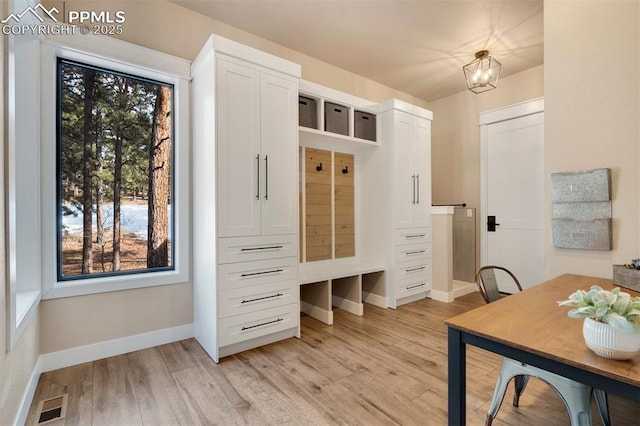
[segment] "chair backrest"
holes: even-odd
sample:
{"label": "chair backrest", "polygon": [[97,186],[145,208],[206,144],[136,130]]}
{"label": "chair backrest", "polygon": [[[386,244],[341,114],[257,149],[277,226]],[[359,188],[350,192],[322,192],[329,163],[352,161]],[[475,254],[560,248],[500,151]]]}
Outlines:
{"label": "chair backrest", "polygon": [[480,268],[476,276],[476,284],[481,295],[487,304],[488,303],[498,300],[500,297],[497,280],[495,274],[495,270],[500,270],[506,272],[513,280],[519,291],[523,290],[518,280],[512,272],[503,267],[490,265],[491,266],[485,266]]}

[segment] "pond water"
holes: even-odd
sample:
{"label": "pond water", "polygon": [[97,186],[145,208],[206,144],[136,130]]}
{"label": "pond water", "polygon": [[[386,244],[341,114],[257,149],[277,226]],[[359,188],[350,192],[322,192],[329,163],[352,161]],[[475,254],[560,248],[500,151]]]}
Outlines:
{"label": "pond water", "polygon": [[[145,204],[123,204],[121,207],[121,225],[123,233],[129,232],[133,233],[140,238],[146,240],[148,235],[148,206]],[[62,221],[63,229],[66,234],[78,235],[82,234],[83,220],[83,216],[81,210],[73,206],[67,206],[69,209],[77,214],[62,215]],[[104,226],[107,230],[113,227],[113,205],[103,205],[103,218]],[[94,204],[92,217],[93,229],[97,229],[97,222],[95,212],[96,208]],[[169,239],[171,239],[171,219],[169,222]],[[169,217],[171,217],[171,206],[169,206]]]}

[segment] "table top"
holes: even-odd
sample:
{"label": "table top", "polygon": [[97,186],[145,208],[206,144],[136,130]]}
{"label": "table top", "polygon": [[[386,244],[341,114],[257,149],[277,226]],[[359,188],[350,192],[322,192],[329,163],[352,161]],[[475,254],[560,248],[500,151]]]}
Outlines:
{"label": "table top", "polygon": [[[598,285],[606,289],[617,287],[608,279],[566,274],[502,299],[444,321],[448,326],[455,329],[502,343],[608,377],[640,387],[640,354],[629,360],[610,360],[596,355],[585,344],[582,333],[583,319],[568,318],[567,313],[571,308],[558,306],[557,301],[565,300],[578,289],[588,290],[592,285]],[[640,293],[624,288],[620,290],[639,297]]]}

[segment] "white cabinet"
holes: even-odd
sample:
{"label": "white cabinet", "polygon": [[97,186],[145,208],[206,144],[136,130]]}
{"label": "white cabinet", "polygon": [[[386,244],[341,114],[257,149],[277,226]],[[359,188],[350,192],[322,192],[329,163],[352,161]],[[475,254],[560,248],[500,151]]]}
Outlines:
{"label": "white cabinet", "polygon": [[298,142],[297,104],[300,69],[298,65],[217,36],[211,36],[192,65],[193,121],[192,125],[193,151],[192,155],[194,336],[216,363],[221,357],[289,337],[299,336],[298,237],[297,147]]}
{"label": "white cabinet", "polygon": [[432,112],[396,100],[392,100],[383,104],[379,115],[383,130],[381,143],[385,145],[392,159],[392,182],[391,189],[393,202],[389,235],[389,256],[395,260],[391,268],[388,303],[392,307],[426,297],[432,286],[431,195],[431,157],[430,152],[431,126]]}
{"label": "white cabinet", "polygon": [[395,191],[396,227],[405,228],[421,226],[429,226],[429,213],[431,205],[430,142],[430,120],[418,117],[399,111],[394,111],[394,124],[393,139],[395,144],[394,169]]}
{"label": "white cabinet", "polygon": [[268,73],[258,67],[231,58],[217,57],[216,62],[217,145],[218,210],[218,229],[220,237],[267,235],[297,233],[297,82],[293,79]]}

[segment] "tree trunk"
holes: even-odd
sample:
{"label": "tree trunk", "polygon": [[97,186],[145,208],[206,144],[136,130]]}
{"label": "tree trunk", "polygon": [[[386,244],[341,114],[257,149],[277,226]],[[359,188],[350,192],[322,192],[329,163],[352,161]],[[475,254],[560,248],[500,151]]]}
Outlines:
{"label": "tree trunk", "polygon": [[119,133],[115,139],[114,156],[114,176],[113,199],[113,230],[112,271],[120,271],[121,238],[121,194],[122,172],[122,137]]}
{"label": "tree trunk", "polygon": [[83,235],[82,274],[89,274],[92,272],[93,260],[92,219],[92,180],[93,176],[92,137],[92,115],[94,97],[93,90],[96,72],[91,69],[86,69],[84,75],[83,145]]}
{"label": "tree trunk", "polygon": [[100,249],[100,264],[102,272],[105,272],[105,256],[104,221],[103,206],[104,190],[102,180],[100,176],[103,170],[103,161],[101,152],[102,150],[100,137],[96,135],[95,142],[96,171],[99,177],[95,182],[96,228],[96,239],[95,241],[98,245]]}
{"label": "tree trunk", "polygon": [[150,152],[148,218],[148,233],[147,268],[169,266],[168,233],[168,206],[170,187],[169,181],[170,177],[171,127],[171,92],[169,87],[159,86],[155,105]]}

